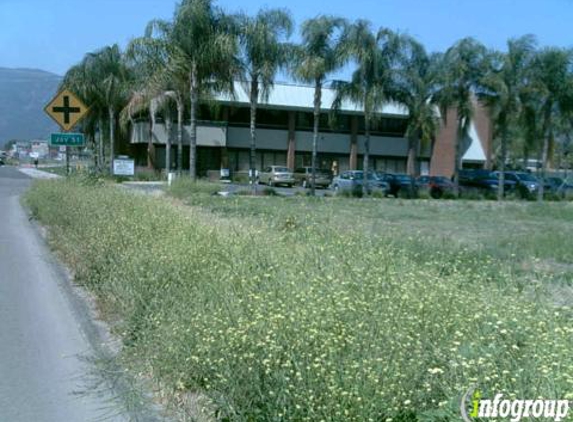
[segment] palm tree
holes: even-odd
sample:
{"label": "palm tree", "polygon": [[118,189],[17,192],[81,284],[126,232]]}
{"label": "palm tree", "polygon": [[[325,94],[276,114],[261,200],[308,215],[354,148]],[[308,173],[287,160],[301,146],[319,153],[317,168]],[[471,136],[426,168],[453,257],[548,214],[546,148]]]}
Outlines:
{"label": "palm tree", "polygon": [[522,106],[521,101],[528,82],[528,74],[535,51],[535,39],[531,36],[525,36],[518,39],[508,40],[508,53],[493,53],[491,62],[492,66],[480,82],[481,87],[478,96],[489,109],[490,115],[493,120],[500,143],[499,167],[500,173],[498,189],[498,200],[503,200],[504,194],[505,174],[504,176],[511,127],[515,124],[521,114]]}
{"label": "palm tree", "polygon": [[484,46],[472,38],[464,38],[456,43],[445,52],[444,59],[445,71],[442,72],[438,89],[435,95],[435,100],[439,106],[445,122],[448,109],[455,108],[457,117],[457,134],[455,142],[455,148],[454,179],[456,194],[459,194],[459,170],[461,166],[461,142],[467,138],[473,115],[473,103],[474,93],[486,65],[486,50]]}
{"label": "palm tree", "polygon": [[235,20],[225,15],[221,9],[214,6],[212,0],[184,0],[176,8],[174,19],[172,25],[160,24],[164,36],[178,51],[184,59],[186,69],[189,81],[190,103],[190,178],[195,179],[196,173],[197,114],[199,102],[211,96],[215,92],[223,92],[234,93],[233,80],[238,71],[237,51],[238,51]]}
{"label": "palm tree", "polygon": [[88,113],[82,123],[86,135],[92,142],[92,151],[94,162],[94,168],[101,171],[103,164],[103,146],[101,133],[103,125],[101,121],[102,103],[93,80],[93,75],[90,75],[86,66],[86,57],[82,61],[76,65],[72,66],[65,74],[61,84],[60,89],[68,89],[80,98],[85,104],[89,104],[89,108]]}
{"label": "palm tree", "polygon": [[340,37],[346,25],[345,19],[329,16],[321,16],[304,21],[302,25],[302,44],[294,53],[293,74],[295,78],[306,83],[312,83],[314,87],[314,120],[311,167],[312,171],[311,194],[315,196],[316,165],[322,92],[322,88],[328,75],[342,67],[346,60],[340,41]]}
{"label": "palm tree", "polygon": [[395,64],[401,49],[401,41],[398,35],[387,29],[380,29],[377,34],[372,33],[370,21],[359,20],[346,30],[341,43],[343,52],[355,62],[357,67],[352,74],[350,82],[336,81],[333,85],[337,93],[333,106],[334,109],[338,109],[343,99],[348,99],[363,108],[365,142],[363,167],[364,177],[363,189],[364,195],[368,195],[368,182],[370,139],[371,126],[384,105],[389,100],[393,87],[395,76]]}
{"label": "palm tree", "polygon": [[[166,114],[166,123],[172,123],[169,106],[169,102],[174,102],[177,110],[177,165],[178,173],[182,174],[184,108],[186,99],[186,94],[189,90],[189,82],[183,54],[176,46],[169,43],[168,38],[162,35],[171,31],[171,24],[160,21],[151,21],[146,28],[145,35],[130,41],[126,54],[134,68],[138,69],[138,91],[134,93],[132,98],[135,104],[146,104],[151,109],[152,101],[160,99],[160,103]],[[155,120],[155,116],[151,115],[151,125]]]}
{"label": "palm tree", "polygon": [[241,58],[246,80],[245,89],[249,97],[250,105],[250,131],[251,139],[249,164],[251,188],[255,191],[256,131],[256,115],[259,99],[267,101],[277,71],[286,64],[287,60],[288,45],[283,42],[283,38],[287,38],[292,34],[293,23],[289,13],[280,9],[272,9],[270,10],[262,10],[254,17],[244,16],[240,17],[240,34]]}
{"label": "palm tree", "polygon": [[87,72],[93,76],[95,80],[95,85],[99,92],[99,96],[105,106],[108,116],[110,151],[110,172],[113,173],[113,163],[115,152],[115,132],[117,121],[117,115],[127,102],[129,98],[130,89],[130,85],[132,77],[130,71],[118,46],[114,45],[105,47],[97,52],[88,54],[86,58],[86,66]]}
{"label": "palm tree", "polygon": [[428,55],[423,46],[411,37],[403,36],[403,46],[400,59],[401,63],[400,71],[395,79],[395,84],[393,88],[392,99],[405,107],[408,111],[408,120],[406,135],[408,140],[407,173],[413,177],[418,175],[417,156],[420,143],[425,146],[431,145],[439,127],[439,115],[436,106],[433,102],[437,79],[441,68],[442,58],[441,54]]}
{"label": "palm tree", "polygon": [[572,52],[564,49],[554,48],[545,48],[537,53],[533,61],[529,77],[530,83],[529,87],[535,100],[539,105],[541,125],[540,131],[543,136],[541,178],[538,194],[538,200],[542,202],[544,193],[544,185],[543,180],[547,170],[551,147],[554,137],[554,126],[555,119],[571,110],[572,106],[572,99],[571,88],[573,84],[573,78],[571,74],[571,65],[573,61]]}

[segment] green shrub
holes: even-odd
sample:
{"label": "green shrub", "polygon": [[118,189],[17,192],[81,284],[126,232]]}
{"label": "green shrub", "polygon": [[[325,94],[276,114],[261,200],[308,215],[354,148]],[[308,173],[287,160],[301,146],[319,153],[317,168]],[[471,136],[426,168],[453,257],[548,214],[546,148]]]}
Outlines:
{"label": "green shrub", "polygon": [[417,192],[413,189],[412,189],[403,188],[398,191],[398,198],[403,199],[413,199],[417,197]]}
{"label": "green shrub", "polygon": [[563,200],[563,196],[558,194],[554,192],[544,192],[544,199],[548,201],[559,201]]}
{"label": "green shrub", "polygon": [[249,181],[249,175],[247,171],[243,172],[236,172],[232,174],[231,179],[233,182],[238,183],[248,183]]}
{"label": "green shrub", "polygon": [[270,187],[264,187],[261,192],[263,196],[278,196],[278,192],[274,188]]}
{"label": "green shrub", "polygon": [[336,193],[337,196],[345,198],[361,198],[363,197],[363,193],[362,189],[348,190],[344,189],[346,190],[341,190]]}
{"label": "green shrub", "polygon": [[168,189],[169,193],[175,197],[182,199],[198,195],[212,195],[222,190],[222,185],[220,184],[197,179],[194,182],[191,178],[185,177],[175,178],[175,180]]}
{"label": "green shrub", "polygon": [[[133,195],[108,186],[85,187],[73,180],[36,182],[25,200],[39,220],[50,227],[53,244],[72,267],[78,281],[98,295],[100,308],[124,343],[120,358],[131,371],[152,377],[168,396],[197,392],[208,398],[222,421],[312,421],[459,420],[459,398],[470,386],[478,385],[485,398],[500,393],[525,398],[573,398],[572,309],[551,307],[541,296],[533,300],[518,289],[521,275],[504,269],[490,256],[456,247],[449,253],[433,244],[402,243],[391,233],[373,230],[374,224],[359,226],[361,212],[375,212],[375,219],[388,218],[377,201],[370,209],[368,201],[324,202],[317,198],[310,207],[307,198],[253,200],[242,198],[227,200],[210,196],[205,209],[176,207],[164,201]],[[212,210],[259,210],[257,217],[231,218]],[[175,189],[204,191],[197,184],[181,181]],[[401,216],[419,208],[419,203],[402,202]],[[430,201],[429,206],[465,207],[464,203],[444,204]],[[570,211],[558,209],[555,215],[570,219]]]}
{"label": "green shrub", "polygon": [[460,193],[460,197],[461,199],[472,200],[483,200],[485,199],[485,195],[481,192],[475,189],[469,189],[467,190],[462,190]]}
{"label": "green shrub", "polygon": [[137,169],[133,178],[129,178],[138,181],[160,181],[165,179],[165,177],[158,171],[147,169]]}
{"label": "green shrub", "polygon": [[385,198],[386,196],[384,191],[382,190],[373,190],[370,195],[373,198]]}

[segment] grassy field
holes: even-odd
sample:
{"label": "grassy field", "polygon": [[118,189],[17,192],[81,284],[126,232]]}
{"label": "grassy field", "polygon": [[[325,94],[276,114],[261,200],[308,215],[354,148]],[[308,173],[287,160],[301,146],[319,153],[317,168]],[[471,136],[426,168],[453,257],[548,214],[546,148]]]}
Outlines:
{"label": "grassy field", "polygon": [[213,197],[214,186],[180,181],[170,190],[170,197],[151,198],[92,183],[62,180],[36,183],[25,199],[33,214],[50,228],[50,241],[75,272],[77,282],[90,288],[99,298],[100,309],[124,344],[119,358],[132,372],[152,381],[180,409],[195,413],[188,404],[198,400],[212,420],[245,421],[458,421],[460,398],[470,386],[477,384],[485,397],[498,393],[523,398],[573,398],[573,340],[571,283],[573,278],[573,203],[497,203],[488,201],[360,200],[337,198]]}

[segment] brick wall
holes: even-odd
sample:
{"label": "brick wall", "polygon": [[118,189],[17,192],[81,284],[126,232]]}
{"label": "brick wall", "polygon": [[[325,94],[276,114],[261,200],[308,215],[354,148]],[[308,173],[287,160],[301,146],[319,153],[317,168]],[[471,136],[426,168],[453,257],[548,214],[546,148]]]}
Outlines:
{"label": "brick wall", "polygon": [[432,154],[430,170],[430,175],[435,176],[441,176],[450,177],[454,174],[455,151],[455,142],[457,134],[457,124],[456,120],[457,116],[455,109],[450,109],[447,113],[446,125],[442,119],[441,126],[435,140]]}

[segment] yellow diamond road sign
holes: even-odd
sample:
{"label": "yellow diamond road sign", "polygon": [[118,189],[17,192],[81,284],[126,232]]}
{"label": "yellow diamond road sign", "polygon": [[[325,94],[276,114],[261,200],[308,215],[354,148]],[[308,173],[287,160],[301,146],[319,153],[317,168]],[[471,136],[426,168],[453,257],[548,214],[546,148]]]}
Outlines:
{"label": "yellow diamond road sign", "polygon": [[69,131],[85,116],[88,111],[88,107],[83,104],[73,93],[68,90],[63,90],[57,94],[54,98],[45,108],[45,112],[65,131]]}

